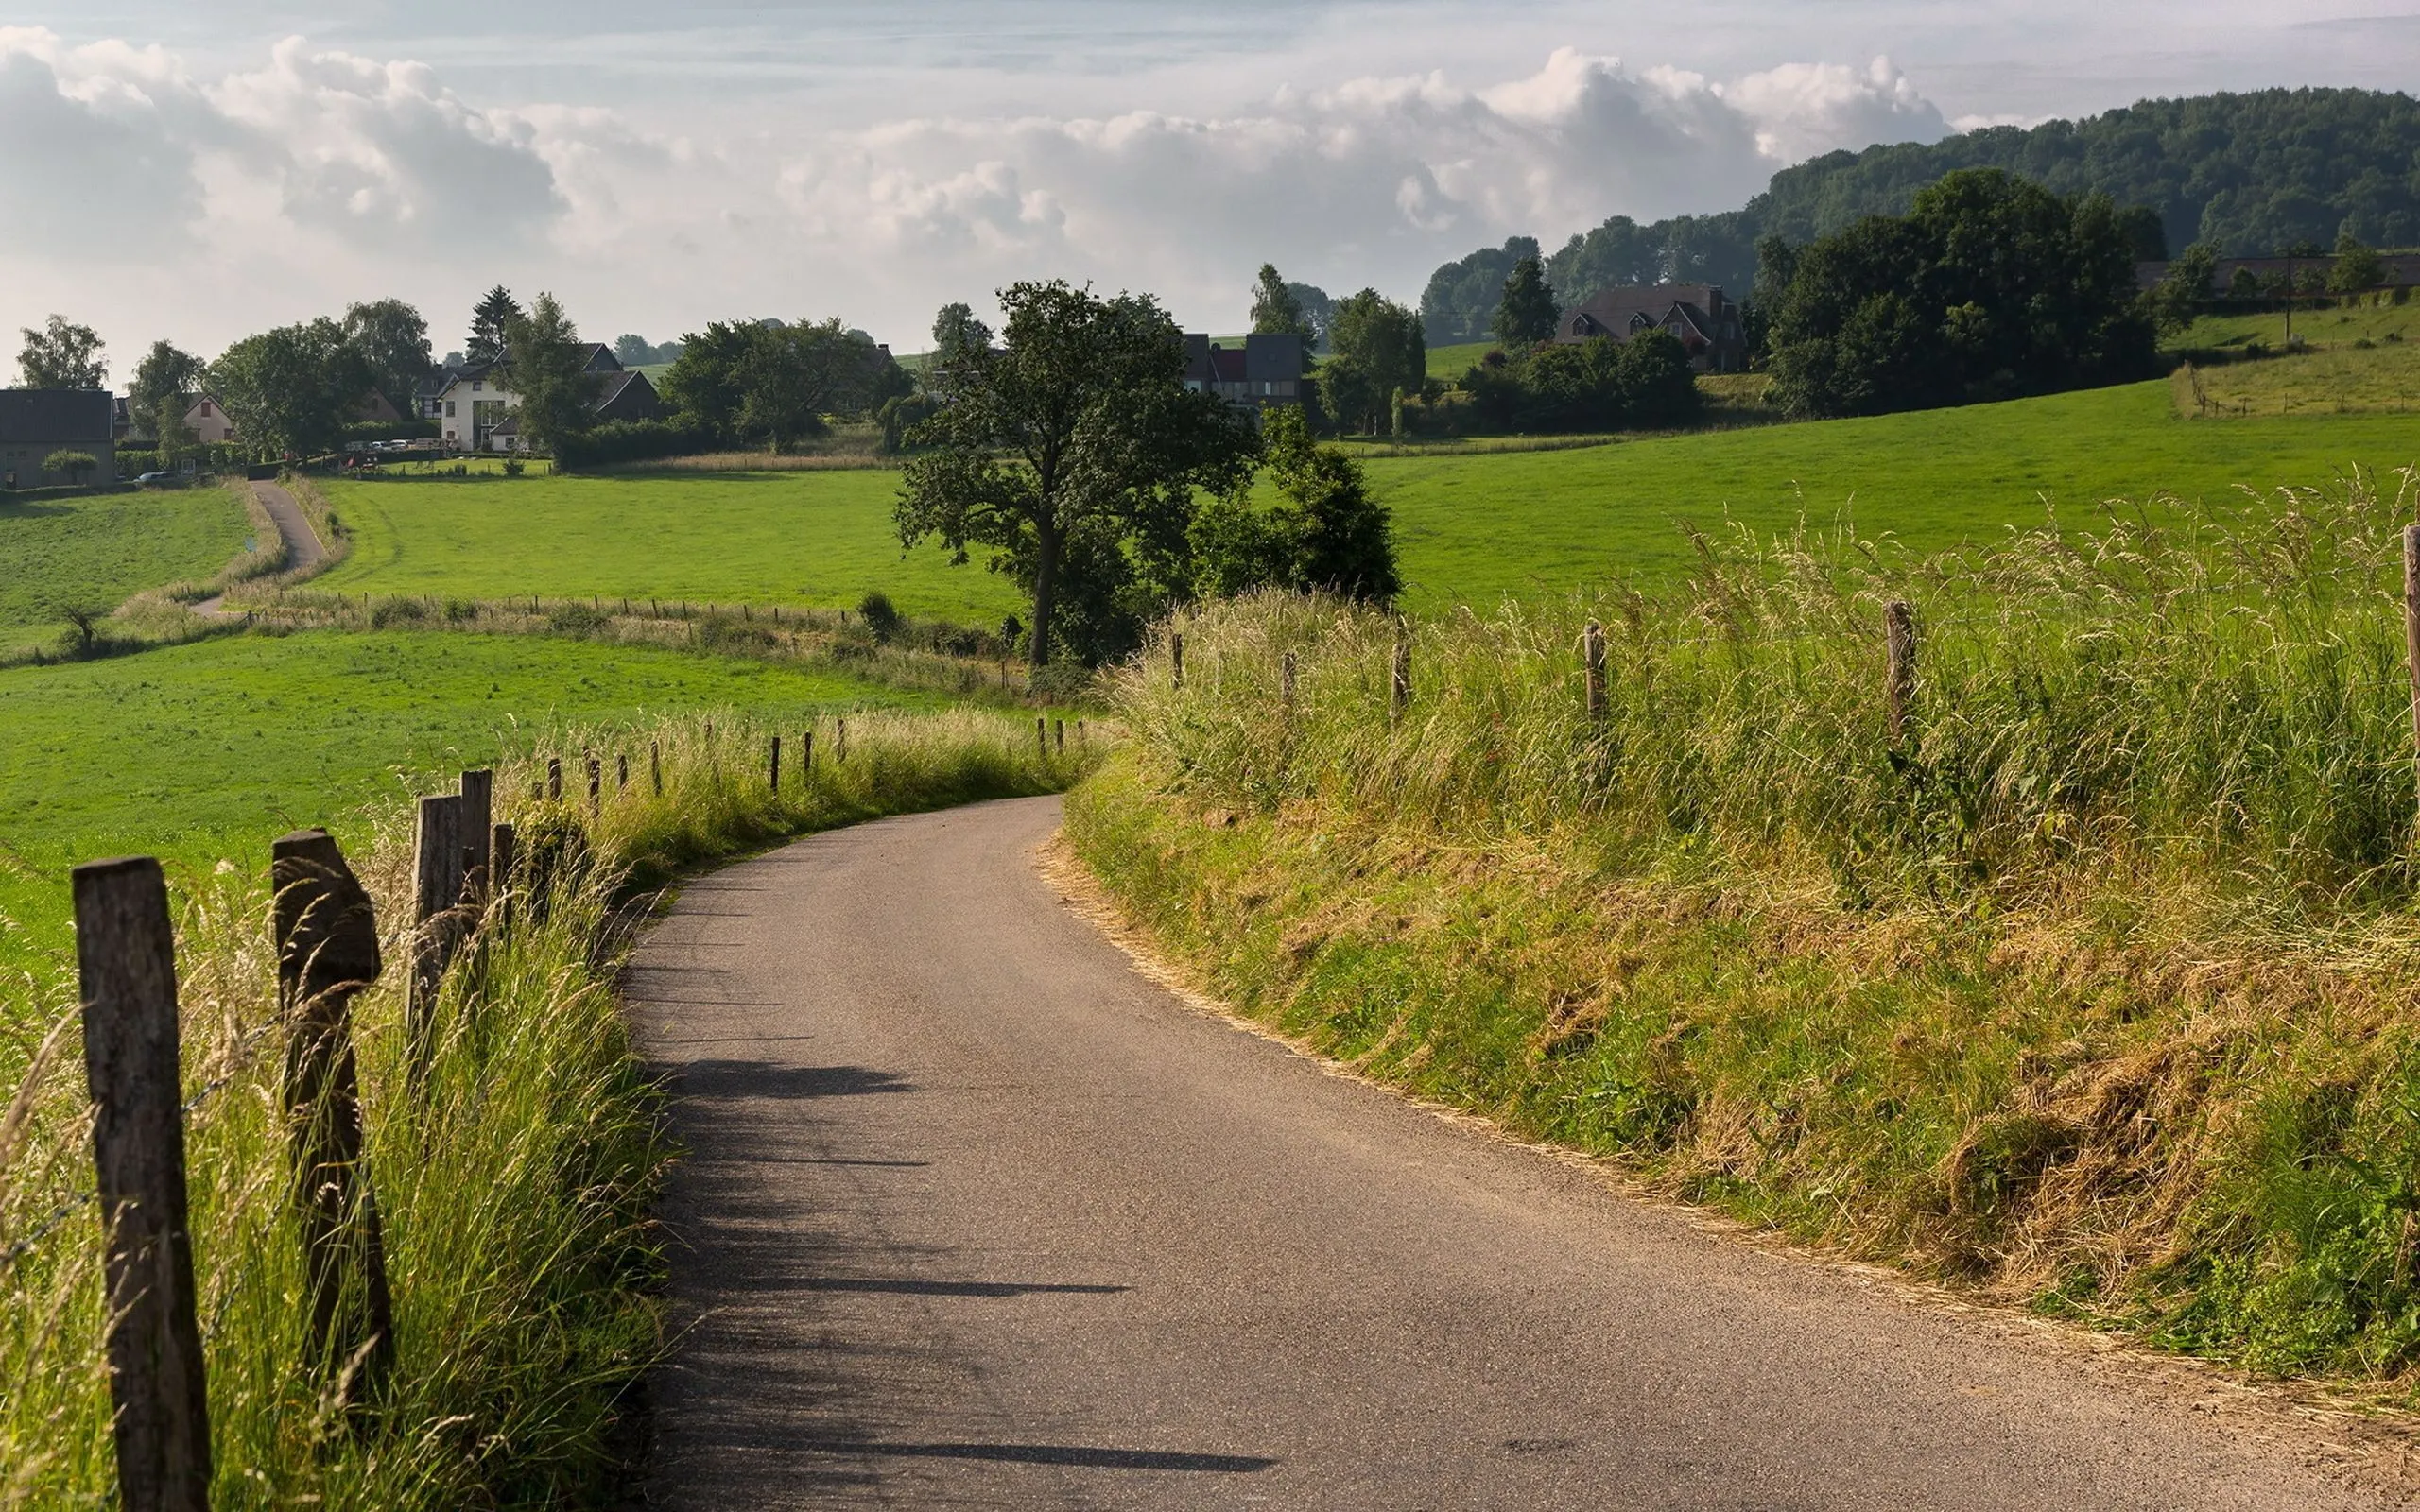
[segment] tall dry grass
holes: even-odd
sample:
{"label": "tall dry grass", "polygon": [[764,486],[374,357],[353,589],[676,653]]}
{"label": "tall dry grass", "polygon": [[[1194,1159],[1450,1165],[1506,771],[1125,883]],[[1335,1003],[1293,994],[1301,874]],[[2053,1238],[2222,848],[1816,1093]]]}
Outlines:
{"label": "tall dry grass", "polygon": [[[1025,720],[966,714],[852,716],[846,763],[833,760],[837,728],[827,720],[812,774],[791,765],[778,794],[765,785],[768,728],[725,710],[636,730],[549,730],[498,773],[498,803],[544,868],[524,871],[510,933],[491,930],[447,978],[435,1064],[421,1094],[406,1093],[401,999],[410,833],[404,814],[371,814],[338,835],[378,904],[388,972],[354,1007],[368,1125],[365,1164],[383,1213],[399,1341],[393,1389],[356,1438],[302,1369],[301,1258],[277,1108],[282,1050],[265,879],[222,873],[178,900],[190,1191],[220,1506],[544,1507],[613,1504],[641,1434],[632,1385],[662,1346],[655,1295],[662,1266],[648,1208],[667,1158],[653,1092],[621,1020],[613,979],[650,884],[721,854],[861,816],[1063,786],[1090,758],[1041,756]],[[0,1022],[28,1028],[4,1055],[14,1097],[0,1114],[0,1507],[102,1506],[113,1500],[86,1101],[72,1003],[60,994]],[[608,760],[604,794],[592,813],[582,767],[560,803],[530,796],[548,757],[585,748]],[[631,786],[619,788],[612,756],[637,754]],[[661,752],[666,790],[654,792],[649,747]]]}
{"label": "tall dry grass", "polygon": [[[1073,803],[1070,831],[1111,885],[1253,1011],[1420,1091],[1481,1108],[1529,1132],[1625,1156],[1672,1189],[1807,1236],[2268,1368],[2401,1377],[2420,1356],[2420,797],[2404,644],[2399,532],[2420,503],[2408,474],[2201,507],[2162,500],[1931,559],[1841,536],[1708,540],[1685,586],[1458,613],[1409,627],[1413,697],[1390,715],[1393,621],[1335,603],[1275,597],[1205,609],[1184,622],[1184,680],[1175,688],[1165,642],[1121,676],[1132,757]],[[1883,605],[1911,602],[1921,643],[1907,739],[1894,747],[1886,725]],[[1594,617],[1608,634],[1608,713],[1592,724],[1582,704],[1582,625]],[[1281,665],[1292,654],[1299,693],[1285,704]]]}

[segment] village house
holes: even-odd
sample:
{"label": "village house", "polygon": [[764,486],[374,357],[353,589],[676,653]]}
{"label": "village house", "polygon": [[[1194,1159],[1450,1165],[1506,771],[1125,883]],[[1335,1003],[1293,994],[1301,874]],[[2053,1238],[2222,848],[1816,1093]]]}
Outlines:
{"label": "village house", "polygon": [[1566,344],[1594,339],[1627,340],[1645,330],[1663,329],[1681,340],[1696,371],[1729,372],[1745,370],[1748,348],[1739,309],[1718,286],[1707,284],[1660,284],[1609,288],[1594,295],[1562,315],[1555,340]]}
{"label": "village house", "polygon": [[98,465],[79,481],[104,484],[115,482],[115,406],[112,395],[104,389],[0,389],[0,488],[11,490],[70,484],[80,480],[62,473],[54,474],[43,472],[44,459],[60,450],[90,454]]}
{"label": "village house", "polygon": [[[517,451],[525,449],[512,415],[520,400],[510,388],[498,363],[475,363],[446,370],[421,397],[426,417],[439,423],[441,442],[446,451]],[[598,380],[598,392],[590,408],[598,422],[659,418],[664,410],[652,385],[644,374],[625,369],[609,346],[587,344],[582,371]]]}
{"label": "village house", "polygon": [[1184,382],[1189,391],[1214,393],[1241,407],[1257,410],[1302,404],[1305,350],[1302,336],[1291,333],[1249,335],[1239,345],[1217,342],[1205,335],[1186,334]]}

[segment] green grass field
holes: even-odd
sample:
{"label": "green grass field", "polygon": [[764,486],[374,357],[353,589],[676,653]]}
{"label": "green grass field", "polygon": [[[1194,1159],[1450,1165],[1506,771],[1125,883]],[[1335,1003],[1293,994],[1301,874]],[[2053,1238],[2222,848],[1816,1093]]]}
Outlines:
{"label": "green grass field", "polygon": [[[2420,302],[2357,304],[2340,308],[2296,308],[2291,318],[2295,337],[2317,348],[2366,339],[2382,342],[2392,335],[2406,340],[2420,340]],[[2274,350],[2285,346],[2286,313],[2281,311],[2205,314],[2167,344],[2179,351],[2191,351],[2240,347],[2256,342]]]}
{"label": "green grass field", "polygon": [[899,476],[888,469],[723,474],[646,473],[596,476],[332,483],[325,491],[355,541],[351,558],[319,583],[330,589],[486,597],[531,593],[853,607],[869,591],[885,591],[904,613],[993,627],[1021,605],[1011,584],[979,565],[953,569],[940,547],[928,544],[904,557],[890,522]]}
{"label": "green grass field", "polygon": [[1368,474],[1394,515],[1411,606],[1432,610],[1459,601],[1486,606],[1506,595],[1557,594],[1615,576],[1660,578],[1683,568],[1694,554],[1679,522],[1716,533],[1733,520],[1767,535],[1788,530],[1801,515],[1819,526],[1844,520],[1864,537],[1892,536],[1917,549],[1939,549],[2042,521],[2046,497],[2066,522],[2082,524],[2110,497],[2141,498],[2160,490],[2215,499],[2240,486],[2323,485],[2352,465],[2385,470],[2420,462],[2420,425],[2394,416],[2308,414],[2208,421],[2179,419],[2165,380],[2008,404],[1654,438],[1566,452],[1371,459]]}
{"label": "green grass field", "polygon": [[227,858],[245,868],[264,865],[269,840],[296,826],[339,820],[371,804],[434,789],[426,776],[491,761],[522,730],[562,720],[614,722],[674,709],[724,705],[786,720],[824,708],[940,706],[945,702],[766,662],[542,637],[326,632],[223,638],[99,662],[0,670],[0,969],[65,944],[66,868],[104,854],[158,853],[187,875]]}
{"label": "green grass field", "polygon": [[1450,384],[1460,380],[1467,370],[1499,344],[1491,340],[1427,347],[1426,353],[1427,377]]}
{"label": "green grass field", "polygon": [[0,651],[51,639],[63,623],[63,610],[83,607],[107,611],[143,589],[214,576],[242,549],[249,531],[245,512],[227,491],[216,487],[169,490],[153,490],[59,499],[13,500],[0,493]]}
{"label": "green grass field", "polygon": [[[2165,380],[2008,404],[1640,439],[1578,450],[1369,456],[1370,478],[1394,514],[1413,608],[1564,592],[1617,575],[1653,578],[1677,571],[1692,554],[1680,521],[1715,532],[1733,520],[1768,534],[1846,519],[1861,533],[1937,549],[2042,520],[2046,497],[2068,521],[2085,521],[2104,500],[2159,491],[2217,498],[2238,486],[2323,485],[2352,465],[2389,470],[2420,460],[2420,427],[2394,415],[2299,414],[2211,421],[2180,419]],[[757,474],[670,474],[331,486],[336,509],[355,530],[354,554],[322,582],[339,589],[491,597],[526,593],[847,605],[878,587],[910,613],[990,624],[1021,607],[1007,581],[977,567],[953,568],[932,543],[903,557],[889,524],[896,474],[874,470]]]}

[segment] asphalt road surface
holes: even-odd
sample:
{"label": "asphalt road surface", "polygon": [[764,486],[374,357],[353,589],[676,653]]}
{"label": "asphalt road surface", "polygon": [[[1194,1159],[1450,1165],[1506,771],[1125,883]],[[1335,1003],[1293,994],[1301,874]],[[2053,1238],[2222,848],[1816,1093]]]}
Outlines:
{"label": "asphalt road surface", "polygon": [[1186,1005],[1138,973],[1034,868],[1060,811],[1041,799],[870,824],[804,840],[693,884],[643,948],[632,988],[645,1042],[671,1075],[686,1158],[672,1181],[677,1355],[654,1381],[658,1447],[649,1504],[678,1507],[1921,1508],[2329,1508],[2380,1504],[2309,1465],[2308,1445],[2262,1434],[2062,1346],[2013,1342],[2010,1329],[1904,1300],[1838,1269],[1712,1236],[1582,1170],[1441,1119]]}
{"label": "asphalt road surface", "polygon": [[[282,573],[296,574],[315,571],[327,560],[327,553],[296,501],[285,488],[271,482],[254,481],[250,486],[277,528],[286,547],[286,564]],[[220,593],[194,604],[195,612],[209,615],[232,615],[223,608],[225,593]]]}

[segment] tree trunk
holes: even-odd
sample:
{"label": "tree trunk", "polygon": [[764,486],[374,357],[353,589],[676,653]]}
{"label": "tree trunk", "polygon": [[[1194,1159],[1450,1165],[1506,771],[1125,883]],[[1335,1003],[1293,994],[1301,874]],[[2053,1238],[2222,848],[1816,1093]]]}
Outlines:
{"label": "tree trunk", "polygon": [[1062,542],[1060,533],[1053,523],[1037,520],[1037,549],[1032,624],[1030,630],[1029,664],[1037,669],[1046,665],[1049,657],[1049,639]]}

